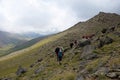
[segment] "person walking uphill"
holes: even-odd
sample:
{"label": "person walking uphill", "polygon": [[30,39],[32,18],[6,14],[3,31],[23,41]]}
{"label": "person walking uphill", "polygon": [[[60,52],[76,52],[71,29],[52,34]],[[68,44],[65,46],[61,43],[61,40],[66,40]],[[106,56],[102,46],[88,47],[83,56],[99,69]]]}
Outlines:
{"label": "person walking uphill", "polygon": [[55,49],[56,57],[57,55],[57,60],[61,66],[61,62],[64,54],[63,53],[63,48],[58,47]]}
{"label": "person walking uphill", "polygon": [[58,46],[55,50],[55,51],[57,58],[57,62],[58,60],[58,53],[60,49]]}
{"label": "person walking uphill", "polygon": [[63,48],[60,48],[58,54],[58,59],[60,66],[62,63],[61,62],[64,54],[63,53]]}
{"label": "person walking uphill", "polygon": [[70,48],[73,48],[74,43],[70,43]]}

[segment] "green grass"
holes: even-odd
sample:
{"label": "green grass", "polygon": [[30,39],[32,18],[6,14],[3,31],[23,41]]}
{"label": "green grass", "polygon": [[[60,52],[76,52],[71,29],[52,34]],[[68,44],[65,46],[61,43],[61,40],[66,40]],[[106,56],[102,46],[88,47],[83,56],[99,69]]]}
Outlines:
{"label": "green grass", "polygon": [[0,49],[0,57],[6,55],[6,52],[15,46],[16,45],[10,44],[5,46],[1,48]]}
{"label": "green grass", "polygon": [[[28,48],[21,51],[15,52],[16,53],[11,53],[11,54],[4,57],[1,57],[0,60],[0,66],[2,66],[2,68],[0,68],[0,73],[1,71],[0,76],[5,76],[3,75],[9,74],[16,71],[19,65],[22,65],[24,67],[25,66],[26,67],[31,66],[29,65],[33,63],[38,59],[39,59],[40,56],[44,58],[44,56],[45,56],[47,52],[46,51],[42,53],[39,52],[39,49],[43,47],[42,46],[46,44],[56,40],[65,34],[63,32],[62,34],[53,36],[49,38],[45,39],[44,39],[31,47]],[[37,54],[39,55],[36,55]]]}
{"label": "green grass", "polygon": [[[68,51],[64,53],[63,62],[62,60],[62,65],[59,65],[57,61],[56,60],[56,56],[54,52],[55,47],[58,46],[63,46],[65,50],[66,49],[69,48],[69,43],[75,39],[79,40],[80,41],[82,35],[93,33],[100,30],[104,27],[108,27],[108,25],[104,24],[100,24],[96,22],[89,25],[88,23],[82,23],[79,25],[77,25],[74,27],[61,33],[48,37],[44,39],[32,46],[28,48],[12,53],[6,56],[0,58],[0,78],[3,77],[12,77],[17,80],[30,80],[28,79],[36,80],[43,79],[41,78],[52,80],[75,80],[76,77],[78,73],[77,72],[79,69],[80,62],[82,62],[82,60],[80,60],[80,56],[82,52],[82,48],[80,49],[76,49],[72,51],[71,49],[68,49]],[[116,52],[118,56],[119,51],[120,53],[119,38],[120,37],[115,36],[112,34],[108,34],[108,36],[109,36],[115,39],[115,40],[112,44],[106,45],[101,48],[94,51],[94,53],[98,54],[100,57],[92,60],[88,63],[86,65],[84,68],[88,70],[88,71],[92,73],[96,68],[96,71],[99,65],[99,64],[103,64],[103,66],[105,65],[107,61],[108,61],[107,65],[111,66],[115,65],[120,64],[120,58],[119,56],[115,57],[116,58],[109,59],[114,52]],[[21,66],[27,69],[27,72],[20,77],[17,77],[15,73],[19,65],[23,65]],[[36,61],[41,58],[44,60],[42,62],[35,64],[36,65],[32,68],[30,68],[30,65],[36,62]],[[43,66],[44,68],[44,70],[43,70],[39,73],[36,75],[34,75],[35,70]],[[99,76],[100,80],[105,79],[103,75]],[[97,36],[100,36],[102,34],[97,34]],[[77,53],[75,55],[71,54],[73,53]],[[87,29],[88,25],[90,27]],[[96,27],[97,26],[99,27]],[[74,70],[75,69],[77,70]]]}
{"label": "green grass", "polygon": [[[49,78],[49,80],[58,80],[62,79],[67,80],[75,80],[75,78],[77,74],[73,69],[74,68],[78,69],[79,67],[79,62],[80,52],[78,49],[78,53],[75,55],[74,56],[71,54],[69,49],[65,54],[62,63],[63,65],[59,66],[56,60],[56,57],[52,50],[46,48],[47,45],[48,47],[53,49],[54,48],[51,44],[62,36],[64,35],[62,34],[58,35],[60,36],[55,36],[45,39],[34,45],[33,46],[19,52],[13,53],[14,55],[13,57],[12,54],[7,57],[1,58],[0,65],[5,67],[0,68],[0,77],[4,77],[5,75],[7,76],[11,76],[18,79],[18,80],[29,79],[32,76],[32,77],[32,79],[37,80],[41,78]],[[109,55],[109,50],[113,49],[113,45],[115,48],[115,50],[118,50],[119,46],[115,46],[118,45],[118,42],[114,42],[113,44],[107,45],[100,49],[96,50],[96,54],[105,54],[105,56],[94,60],[87,64],[86,69],[91,72],[92,70],[98,66],[101,61],[104,63],[107,61],[110,56]],[[17,77],[15,74],[16,71],[19,65],[21,65],[29,70],[28,71],[28,72],[21,77]],[[38,74],[39,75],[33,76],[31,75],[33,75],[34,71],[39,67],[47,64],[47,67],[45,67],[45,70]],[[36,65],[35,65],[31,70],[29,66],[33,63],[35,63],[39,58],[43,58],[44,60],[40,63]],[[119,63],[119,61],[118,59],[114,59],[115,62],[112,63],[111,65],[112,65],[116,62]],[[48,55],[46,54],[49,52],[53,54]],[[67,62],[67,67],[64,67],[64,64],[66,64]],[[71,57],[68,56],[73,56],[70,62],[70,59]],[[63,71],[60,73],[58,72]],[[77,51],[76,49],[75,51]]]}
{"label": "green grass", "polygon": [[99,58],[97,59],[92,61],[87,64],[86,69],[90,72],[91,72],[96,69],[101,65],[102,67],[105,63],[106,65],[107,60],[111,57],[109,56],[105,56],[101,58]]}

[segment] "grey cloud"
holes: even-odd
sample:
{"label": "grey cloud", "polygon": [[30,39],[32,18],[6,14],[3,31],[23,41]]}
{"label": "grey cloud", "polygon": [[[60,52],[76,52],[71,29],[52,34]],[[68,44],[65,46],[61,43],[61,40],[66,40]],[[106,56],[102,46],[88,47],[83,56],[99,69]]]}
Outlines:
{"label": "grey cloud", "polygon": [[[115,1],[117,0],[61,0],[56,3],[63,6],[61,7],[67,7],[71,9],[71,11],[75,12],[77,16],[77,17],[81,18],[82,17],[84,19],[90,19],[88,18],[92,17],[101,11],[106,12],[111,12],[120,14],[120,9],[119,11],[120,7],[120,0]],[[52,0],[54,1],[56,0]]]}
{"label": "grey cloud", "polygon": [[23,15],[21,18],[16,21],[16,24],[18,24],[22,26],[34,26],[35,27],[40,26],[41,28],[47,26],[48,25],[50,20],[51,20],[51,16],[48,14],[44,13],[40,13],[36,11],[30,12],[28,10],[27,15]]}
{"label": "grey cloud", "polygon": [[[84,21],[92,17],[97,14],[101,11],[108,12],[116,13],[120,14],[120,0],[0,0],[0,30],[3,29],[7,31],[20,32],[26,32],[30,31],[37,32],[45,34],[53,33],[57,32],[62,31],[70,27],[80,21]],[[16,31],[16,29],[19,29],[19,31]]]}

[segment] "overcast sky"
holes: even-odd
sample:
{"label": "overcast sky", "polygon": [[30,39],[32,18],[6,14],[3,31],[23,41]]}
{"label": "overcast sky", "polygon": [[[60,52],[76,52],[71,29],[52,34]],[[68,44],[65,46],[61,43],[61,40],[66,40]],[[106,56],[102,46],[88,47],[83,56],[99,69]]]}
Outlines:
{"label": "overcast sky", "polygon": [[104,12],[108,12],[120,14],[120,0],[0,0],[0,30],[4,30],[6,31],[18,33],[29,32],[35,32],[43,34],[46,34],[58,32],[67,29],[78,22],[87,20],[97,14],[101,11]]}

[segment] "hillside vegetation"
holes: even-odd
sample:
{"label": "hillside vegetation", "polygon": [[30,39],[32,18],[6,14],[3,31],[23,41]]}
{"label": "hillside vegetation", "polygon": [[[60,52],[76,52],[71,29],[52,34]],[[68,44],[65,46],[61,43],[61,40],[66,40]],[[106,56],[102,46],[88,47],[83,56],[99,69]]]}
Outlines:
{"label": "hillside vegetation", "polygon": [[[5,50],[1,49],[2,53],[0,56],[4,56],[16,51],[24,49],[33,45],[46,37],[48,36],[43,36],[45,37],[39,37],[28,41],[23,43],[21,43],[12,47],[13,46],[9,47],[9,46],[4,48],[4,49]],[[3,50],[3,51],[2,52],[2,50]]]}
{"label": "hillside vegetation", "polygon": [[0,31],[0,47],[3,47],[10,44],[16,44],[21,43],[27,41],[27,39],[26,39],[21,36],[17,34],[10,33],[2,31]]}
{"label": "hillside vegetation", "polygon": [[1,31],[0,32],[0,56],[2,56],[8,53],[5,52],[19,44],[21,44],[28,41],[27,39],[22,36],[18,34],[12,33]]}
{"label": "hillside vegetation", "polygon": [[[78,23],[67,30],[57,34],[48,37],[42,40],[34,45],[30,47],[10,54],[6,56],[0,58],[0,76],[1,80],[7,79],[8,80],[109,80],[113,79],[119,80],[120,78],[120,15],[119,15],[112,13],[106,13],[100,12],[99,14],[87,21]],[[57,46],[62,46],[64,49],[64,55],[62,63],[62,65],[59,65],[56,59],[56,56],[54,50]],[[77,40],[79,44],[73,48],[71,49],[69,45],[72,41]],[[83,36],[88,37],[93,34],[95,35],[88,39],[83,39]],[[23,73],[17,74],[18,73],[21,68],[23,71]],[[106,29],[107,30],[106,32],[102,31]],[[115,26],[115,28],[113,31],[113,26]],[[86,43],[86,41],[90,42],[91,43]]]}

